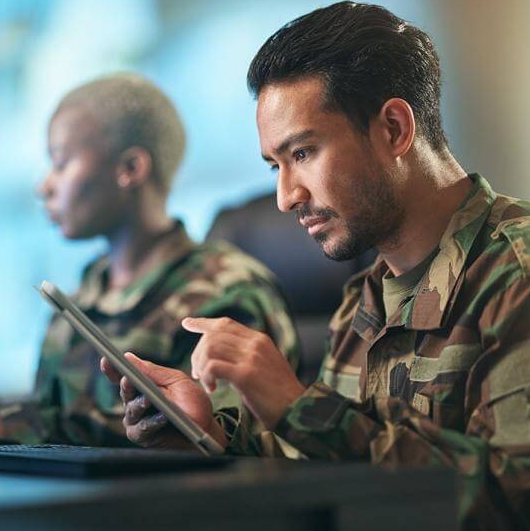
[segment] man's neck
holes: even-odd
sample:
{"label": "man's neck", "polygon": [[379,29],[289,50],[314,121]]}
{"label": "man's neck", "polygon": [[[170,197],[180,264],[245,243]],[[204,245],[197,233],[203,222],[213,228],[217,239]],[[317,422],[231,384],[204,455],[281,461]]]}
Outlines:
{"label": "man's neck", "polygon": [[472,184],[466,173],[449,152],[443,157],[419,157],[403,192],[402,200],[405,207],[405,215],[399,231],[391,241],[385,243],[378,248],[393,275],[398,276],[408,271],[421,262],[438,246],[451,218],[470,191]]}

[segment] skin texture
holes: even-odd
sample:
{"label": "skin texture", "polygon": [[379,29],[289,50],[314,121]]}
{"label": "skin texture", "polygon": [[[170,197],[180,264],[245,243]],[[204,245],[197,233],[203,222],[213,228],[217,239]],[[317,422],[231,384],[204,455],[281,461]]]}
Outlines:
{"label": "skin texture", "polygon": [[124,210],[125,197],[118,183],[118,158],[109,148],[100,122],[97,118],[81,108],[67,108],[57,114],[50,124],[48,139],[48,149],[52,165],[47,177],[40,184],[39,191],[45,202],[46,209],[52,221],[59,226],[64,236],[69,239],[82,239],[111,232],[118,224]]}
{"label": "skin texture", "polygon": [[320,94],[322,87],[318,78],[302,83],[281,84],[281,90],[276,86],[266,87],[261,93],[258,104],[257,119],[262,146],[262,156],[277,174],[277,198],[279,210],[286,212],[296,210],[300,222],[318,242],[327,256],[336,260],[349,259],[395,236],[403,215],[392,176],[379,160],[377,149],[366,136],[357,131],[344,114],[325,110]]}
{"label": "skin texture", "polygon": [[[437,245],[451,216],[466,195],[471,185],[464,172],[448,152],[436,154],[416,132],[413,113],[407,102],[396,98],[387,101],[372,120],[367,135],[357,132],[346,116],[326,109],[323,82],[314,77],[264,87],[258,98],[257,121],[263,157],[278,174],[277,190],[278,206],[282,211],[296,210],[301,223],[317,241],[327,255],[337,260],[351,257],[369,247],[376,246],[395,276],[409,270],[428,256]],[[247,407],[272,431],[289,406],[306,391],[280,353],[266,337],[229,319],[188,319],[183,320],[184,329],[203,335],[192,356],[193,375],[208,391],[212,391],[218,378],[226,380],[239,391]],[[146,446],[171,444],[159,434],[161,422],[155,417],[142,417],[149,412],[133,404],[132,395],[125,394],[126,415],[124,421],[128,437],[133,441]],[[210,412],[188,408],[186,401],[197,403],[199,396],[189,397],[190,383],[166,370],[170,383],[166,390],[178,404],[213,435],[218,435],[218,424],[209,417]],[[101,368],[115,382],[120,378],[104,361]],[[142,423],[141,436],[137,427],[138,422]]]}

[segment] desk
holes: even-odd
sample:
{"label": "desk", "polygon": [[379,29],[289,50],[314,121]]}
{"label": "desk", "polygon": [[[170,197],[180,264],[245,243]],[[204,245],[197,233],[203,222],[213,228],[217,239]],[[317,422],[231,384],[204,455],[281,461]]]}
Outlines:
{"label": "desk", "polygon": [[325,531],[409,529],[449,530],[456,528],[455,478],[453,472],[446,470],[402,469],[393,472],[362,464],[345,463],[302,462],[246,458],[224,469],[197,472],[86,480],[0,474],[0,530],[18,530],[153,529],[236,531],[296,531],[300,530]]}

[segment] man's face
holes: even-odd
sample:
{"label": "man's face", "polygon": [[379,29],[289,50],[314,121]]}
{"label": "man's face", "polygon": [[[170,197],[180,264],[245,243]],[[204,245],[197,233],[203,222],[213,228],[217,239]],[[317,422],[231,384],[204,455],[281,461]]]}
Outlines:
{"label": "man's face", "polygon": [[324,84],[318,77],[264,86],[258,97],[257,120],[263,158],[278,172],[277,185],[278,208],[283,211],[297,210],[299,221],[321,246],[327,256],[336,260],[349,259],[372,247],[392,239],[395,235],[402,217],[402,210],[397,199],[392,176],[382,163],[382,159],[373,147],[370,137],[359,132],[343,113],[326,110],[324,104]]}
{"label": "man's face", "polygon": [[64,236],[70,239],[89,238],[98,235],[107,235],[115,229],[124,213],[123,208],[124,204],[123,196],[117,184],[117,169],[116,156],[112,153],[100,122],[94,115],[80,107],[71,107],[60,111],[53,119],[49,127],[48,148],[52,164],[51,170],[38,189],[45,202],[46,209],[52,221],[59,225]]}

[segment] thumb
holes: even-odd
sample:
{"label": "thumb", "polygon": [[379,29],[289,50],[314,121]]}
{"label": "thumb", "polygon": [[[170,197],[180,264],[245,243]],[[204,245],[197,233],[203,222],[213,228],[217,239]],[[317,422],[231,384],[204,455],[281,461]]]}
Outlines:
{"label": "thumb", "polygon": [[190,379],[187,375],[181,371],[156,364],[152,362],[141,359],[132,353],[128,352],[124,354],[126,359],[147,376],[157,385],[162,386],[167,386],[183,379]]}

